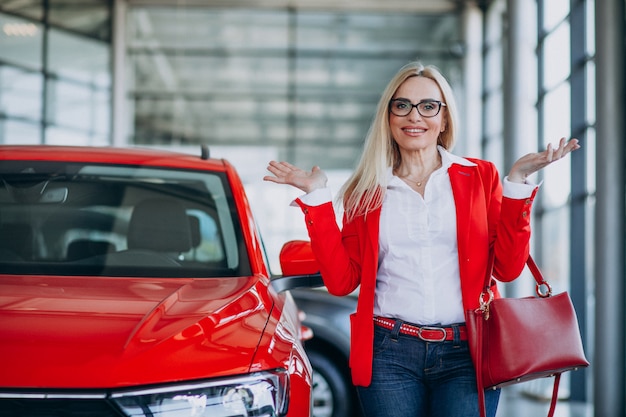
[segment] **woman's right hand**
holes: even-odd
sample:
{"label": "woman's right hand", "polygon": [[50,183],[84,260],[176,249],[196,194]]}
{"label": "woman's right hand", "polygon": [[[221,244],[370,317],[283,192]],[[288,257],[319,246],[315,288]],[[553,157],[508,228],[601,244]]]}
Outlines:
{"label": "woman's right hand", "polygon": [[291,185],[307,193],[309,193],[316,189],[325,188],[327,183],[327,176],[319,166],[315,166],[309,171],[305,171],[287,162],[270,161],[269,165],[267,169],[274,175],[272,176],[268,175],[263,178],[264,181],[268,181],[280,184],[286,184]]}

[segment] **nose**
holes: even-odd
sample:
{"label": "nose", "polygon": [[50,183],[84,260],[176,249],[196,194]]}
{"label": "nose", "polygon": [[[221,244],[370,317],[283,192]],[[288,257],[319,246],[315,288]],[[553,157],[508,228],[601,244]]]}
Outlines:
{"label": "nose", "polygon": [[421,115],[417,109],[417,107],[415,106],[411,108],[411,110],[407,116],[410,120],[420,120],[422,116]]}

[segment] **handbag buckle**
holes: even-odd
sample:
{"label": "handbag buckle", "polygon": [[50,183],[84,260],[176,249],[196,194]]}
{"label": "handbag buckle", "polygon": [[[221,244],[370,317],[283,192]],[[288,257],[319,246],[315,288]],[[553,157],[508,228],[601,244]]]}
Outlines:
{"label": "handbag buckle", "polygon": [[479,297],[479,307],[475,312],[480,312],[483,316],[485,320],[488,320],[490,315],[489,308],[490,304],[494,299],[494,294],[490,287],[482,292]]}
{"label": "handbag buckle", "polygon": [[[547,281],[543,280],[541,282],[536,284],[536,294],[541,298],[547,298],[551,296],[552,294],[552,288]],[[545,288],[545,292],[542,291],[542,288]]]}

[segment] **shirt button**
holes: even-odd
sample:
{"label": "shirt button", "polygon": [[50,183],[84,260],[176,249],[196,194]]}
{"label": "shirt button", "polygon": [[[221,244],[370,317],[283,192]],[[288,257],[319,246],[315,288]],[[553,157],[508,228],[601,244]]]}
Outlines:
{"label": "shirt button", "polygon": [[303,211],[304,214],[308,214],[309,211],[308,208],[304,208]]}
{"label": "shirt button", "polygon": [[531,200],[530,199],[526,199],[525,204],[527,205],[531,204]]}
{"label": "shirt button", "polygon": [[313,225],[313,221],[312,220],[308,220],[307,224],[308,222],[308,225]]}
{"label": "shirt button", "polygon": [[527,217],[528,214],[525,210],[522,214],[522,217],[525,217],[523,218]]}

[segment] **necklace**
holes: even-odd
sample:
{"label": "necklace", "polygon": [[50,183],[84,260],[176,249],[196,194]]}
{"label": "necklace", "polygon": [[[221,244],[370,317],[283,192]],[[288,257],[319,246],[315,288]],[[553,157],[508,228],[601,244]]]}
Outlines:
{"label": "necklace", "polygon": [[423,183],[427,178],[430,174],[429,174],[421,180],[420,181],[416,181],[411,179],[407,177],[400,177],[403,179],[415,184],[417,187],[421,187]]}
{"label": "necklace", "polygon": [[419,187],[421,187],[423,182],[425,181],[428,176],[428,175],[425,177],[420,181],[416,181],[411,179],[411,178],[407,177],[403,177],[401,178],[411,182]]}
{"label": "necklace", "polygon": [[434,171],[438,169],[440,165],[440,163],[439,163],[431,170],[420,180],[416,180],[412,179],[407,176],[399,177],[402,179],[410,182],[414,184],[418,187],[421,187],[424,183]]}

